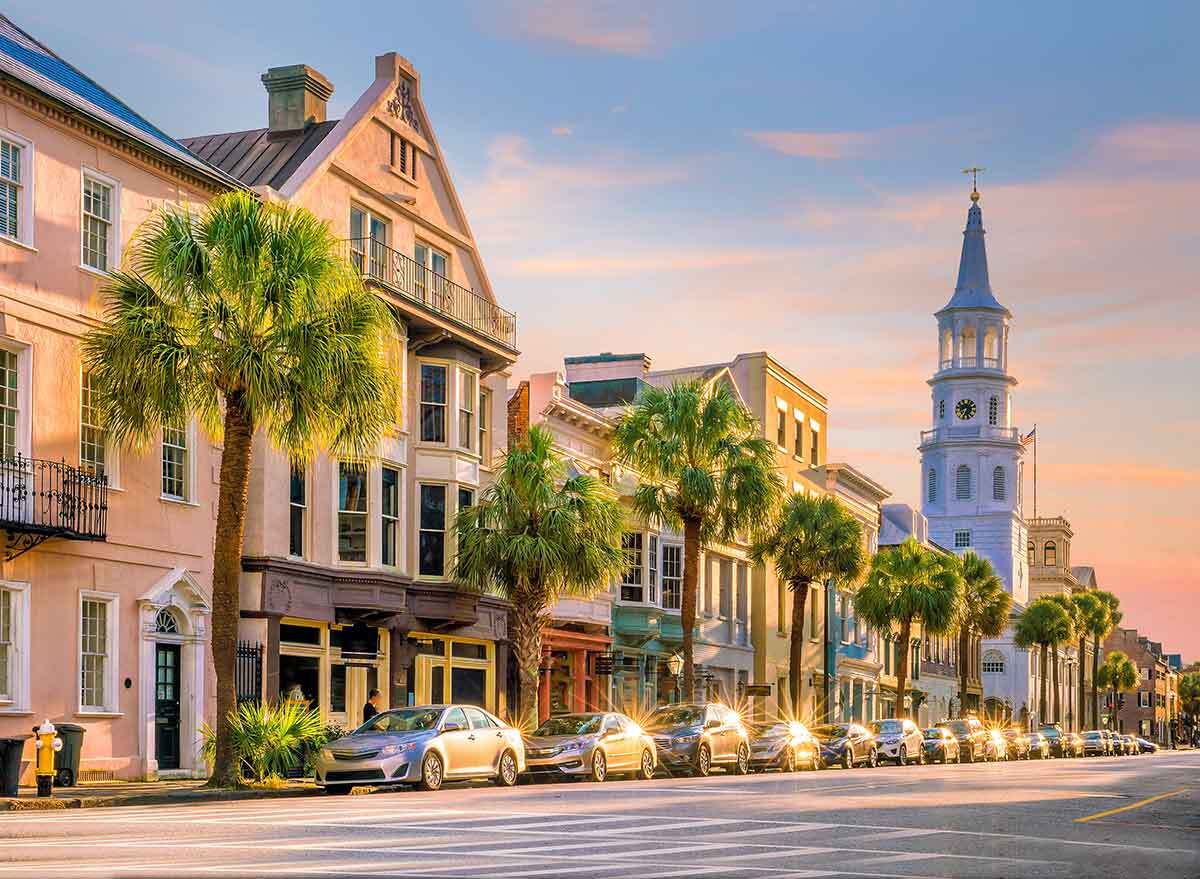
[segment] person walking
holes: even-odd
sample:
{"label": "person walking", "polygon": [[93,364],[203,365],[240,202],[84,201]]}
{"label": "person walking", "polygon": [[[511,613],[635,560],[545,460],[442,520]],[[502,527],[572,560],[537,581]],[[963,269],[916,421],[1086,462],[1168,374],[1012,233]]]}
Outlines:
{"label": "person walking", "polygon": [[378,689],[372,689],[367,700],[362,709],[362,720],[364,723],[370,720],[380,712],[381,708],[381,691]]}

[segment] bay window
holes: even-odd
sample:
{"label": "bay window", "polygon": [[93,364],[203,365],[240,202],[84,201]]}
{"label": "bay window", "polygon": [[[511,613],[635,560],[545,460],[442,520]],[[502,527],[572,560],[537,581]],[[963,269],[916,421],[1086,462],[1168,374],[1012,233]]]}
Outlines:
{"label": "bay window", "polygon": [[644,601],[643,577],[643,535],[639,532],[626,532],[622,539],[622,547],[626,554],[627,560],[627,567],[622,579],[621,592],[621,599],[625,601],[638,602]]}
{"label": "bay window", "polygon": [[446,486],[439,484],[421,484],[419,488],[420,507],[419,512],[419,564],[418,573],[422,576],[440,577],[445,575],[446,490]]}
{"label": "bay window", "polygon": [[662,549],[662,608],[678,611],[681,607],[683,563],[683,545],[664,543]]}
{"label": "bay window", "polygon": [[420,436],[421,442],[446,443],[446,406],[447,368],[443,365],[423,363],[420,368]]}
{"label": "bay window", "polygon": [[368,497],[367,471],[365,465],[348,462],[339,462],[338,509],[337,515],[338,535],[338,560],[342,562],[365,563],[367,559]]}
{"label": "bay window", "polygon": [[380,563],[385,566],[396,566],[398,562],[398,551],[400,504],[400,473],[396,468],[385,465],[381,467],[380,521],[381,525],[381,550]]}
{"label": "bay window", "polygon": [[481,457],[482,466],[489,466],[491,458],[490,437],[491,402],[491,391],[481,387],[479,395],[478,418],[478,452]]}
{"label": "bay window", "polygon": [[290,471],[289,510],[289,555],[299,558],[303,558],[305,553],[305,531],[307,503],[307,482],[305,468],[301,465],[292,464]]}
{"label": "bay window", "polygon": [[472,372],[463,370],[461,374],[461,382],[459,400],[458,440],[460,448],[472,451],[476,439],[475,432],[475,408],[478,402],[478,397],[476,388],[477,376]]}

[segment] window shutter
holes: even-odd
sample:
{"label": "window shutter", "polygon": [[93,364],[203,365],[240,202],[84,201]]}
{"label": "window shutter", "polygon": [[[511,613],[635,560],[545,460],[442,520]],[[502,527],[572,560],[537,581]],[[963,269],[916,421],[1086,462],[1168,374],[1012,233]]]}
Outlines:
{"label": "window shutter", "polygon": [[959,500],[969,500],[971,496],[971,472],[969,466],[963,464],[958,467],[956,471],[956,498]]}
{"label": "window shutter", "polygon": [[993,499],[1000,501],[1005,500],[1006,496],[1006,485],[1005,472],[1003,466],[995,466],[993,473]]}
{"label": "window shutter", "polygon": [[927,492],[928,500],[932,502],[937,500],[937,476],[935,468],[930,468],[928,472],[928,481]]}

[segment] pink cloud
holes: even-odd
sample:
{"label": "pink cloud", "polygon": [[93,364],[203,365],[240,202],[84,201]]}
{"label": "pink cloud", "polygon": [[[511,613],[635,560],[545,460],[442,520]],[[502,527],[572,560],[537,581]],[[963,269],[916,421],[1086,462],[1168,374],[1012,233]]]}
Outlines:
{"label": "pink cloud", "polygon": [[559,0],[552,2],[537,0],[505,0],[488,7],[489,21],[494,27],[508,34],[524,39],[607,53],[634,56],[644,56],[662,48],[670,33],[637,5],[617,2],[588,3],[581,0]]}
{"label": "pink cloud", "polygon": [[791,156],[820,159],[845,159],[859,156],[869,147],[879,143],[879,134],[867,132],[814,132],[792,131],[753,131],[746,134],[749,139],[776,152]]}
{"label": "pink cloud", "polygon": [[1145,163],[1175,162],[1194,162],[1200,154],[1200,122],[1162,122],[1133,124],[1120,127],[1102,136],[1099,146],[1102,150],[1115,158]]}

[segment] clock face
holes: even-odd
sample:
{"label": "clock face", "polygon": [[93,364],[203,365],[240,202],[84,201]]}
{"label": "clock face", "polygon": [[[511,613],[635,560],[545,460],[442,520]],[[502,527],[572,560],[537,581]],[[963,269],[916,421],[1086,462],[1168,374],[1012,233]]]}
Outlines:
{"label": "clock face", "polygon": [[962,399],[957,402],[955,406],[955,413],[960,420],[968,420],[974,417],[976,410],[976,405],[974,401],[969,399]]}

